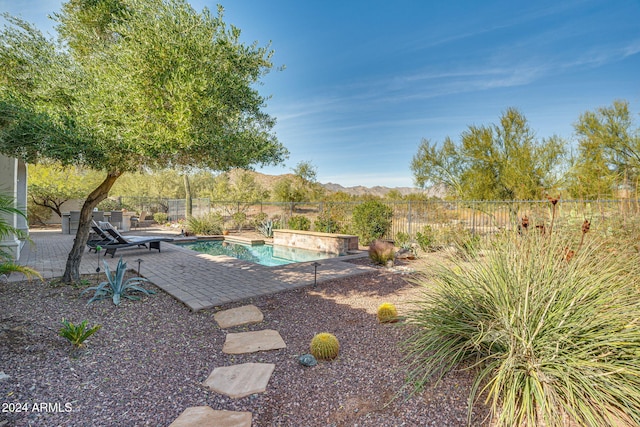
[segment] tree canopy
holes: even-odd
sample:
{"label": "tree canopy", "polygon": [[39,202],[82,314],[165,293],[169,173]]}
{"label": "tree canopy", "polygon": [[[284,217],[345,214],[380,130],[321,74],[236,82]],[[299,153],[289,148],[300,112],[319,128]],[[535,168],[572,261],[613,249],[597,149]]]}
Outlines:
{"label": "tree canopy", "polygon": [[440,145],[424,139],[412,161],[411,166],[416,184],[423,188],[429,184],[445,184],[452,193],[459,197],[470,199],[488,200],[497,199],[501,200],[539,198],[543,190],[553,188],[559,180],[557,172],[562,163],[566,144],[558,137],[538,140],[529,125],[524,115],[514,108],[509,108],[502,114],[499,124],[484,126],[470,126],[461,134],[460,143],[456,143],[449,137]]}
{"label": "tree canopy", "polygon": [[21,20],[5,16],[9,24],[0,34],[0,66],[4,71],[0,81],[0,153],[33,163],[45,159],[56,160],[65,165],[75,164],[106,172],[105,180],[88,195],[82,210],[78,234],[67,264],[64,280],[77,279],[82,250],[88,236],[90,211],[105,197],[121,173],[148,168],[206,168],[215,170],[281,163],[288,154],[272,131],[275,120],[263,111],[267,101],[254,86],[272,67],[270,48],[240,43],[240,29],[224,24],[222,7],[215,16],[206,9],[199,13],[183,0],[69,0],[55,17],[61,45],[47,39],[34,27]]}
{"label": "tree canopy", "polygon": [[617,185],[623,185],[629,188],[637,187],[640,170],[640,128],[635,125],[630,112],[628,102],[617,100],[611,106],[601,107],[593,111],[588,111],[582,114],[574,125],[578,143],[578,152],[569,176],[569,189],[575,197],[593,198],[610,197],[615,195]]}

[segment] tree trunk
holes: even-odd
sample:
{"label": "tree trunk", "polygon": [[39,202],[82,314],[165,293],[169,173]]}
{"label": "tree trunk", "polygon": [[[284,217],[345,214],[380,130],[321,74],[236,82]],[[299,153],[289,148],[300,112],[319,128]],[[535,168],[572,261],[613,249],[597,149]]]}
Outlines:
{"label": "tree trunk", "polygon": [[192,216],[192,195],[191,191],[189,178],[187,173],[183,174],[184,180],[185,195],[186,207],[186,218],[188,218]]}
{"label": "tree trunk", "polygon": [[121,174],[121,172],[108,172],[104,181],[94,190],[89,195],[82,206],[80,216],[78,228],[72,249],[68,257],[64,274],[62,279],[64,283],[71,283],[80,281],[80,265],[85,246],[87,242],[91,225],[91,220],[93,209],[103,200],[107,197],[110,190],[117,179]]}

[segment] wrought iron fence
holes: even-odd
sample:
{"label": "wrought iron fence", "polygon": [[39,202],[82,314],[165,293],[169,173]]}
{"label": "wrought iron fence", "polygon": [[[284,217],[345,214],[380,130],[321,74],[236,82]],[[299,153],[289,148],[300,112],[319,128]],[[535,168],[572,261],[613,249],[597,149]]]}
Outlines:
{"label": "wrought iron fence", "polygon": [[[414,240],[418,233],[423,233],[427,230],[440,233],[453,233],[460,230],[479,236],[487,236],[506,229],[513,229],[519,226],[524,216],[532,227],[549,226],[553,213],[553,206],[548,200],[538,201],[457,201],[429,200],[425,201],[382,201],[393,210],[392,225],[384,238],[395,239],[400,236],[404,239]],[[213,212],[220,213],[226,221],[232,222],[233,214],[240,212],[246,215],[245,227],[249,227],[266,218],[278,221],[281,228],[287,228],[292,217],[305,216],[310,227],[314,231],[353,233],[352,219],[354,207],[363,202],[306,202],[296,203],[260,201],[256,202],[214,201],[204,198],[192,200],[192,215],[199,216]],[[595,228],[609,225],[612,221],[619,225],[634,222],[640,211],[640,200],[630,199],[613,200],[561,200],[556,204],[554,227],[579,227],[585,219],[589,219]],[[123,197],[118,198],[127,209],[150,212],[166,212],[171,222],[186,218],[186,205],[184,199],[162,199]]]}

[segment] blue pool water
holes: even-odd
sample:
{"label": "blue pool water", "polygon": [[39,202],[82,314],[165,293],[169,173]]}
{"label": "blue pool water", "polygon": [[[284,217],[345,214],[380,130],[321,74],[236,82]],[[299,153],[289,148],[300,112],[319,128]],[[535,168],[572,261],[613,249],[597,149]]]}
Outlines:
{"label": "blue pool water", "polygon": [[284,246],[260,245],[247,245],[222,241],[200,241],[179,244],[179,245],[198,252],[213,255],[224,255],[240,259],[246,261],[267,266],[275,266],[284,265],[292,263],[311,261],[336,257],[338,255]]}

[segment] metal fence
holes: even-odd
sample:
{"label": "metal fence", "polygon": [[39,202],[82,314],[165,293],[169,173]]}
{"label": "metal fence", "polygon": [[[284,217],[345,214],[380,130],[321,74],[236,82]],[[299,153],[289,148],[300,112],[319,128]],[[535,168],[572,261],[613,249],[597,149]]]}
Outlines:
{"label": "metal fence", "polygon": [[[550,224],[554,206],[547,200],[541,201],[456,201],[428,200],[424,201],[381,201],[393,211],[391,227],[385,238],[396,239],[400,235],[411,240],[427,229],[444,233],[463,230],[474,235],[487,236],[502,230],[517,228],[523,217],[527,217],[532,227]],[[266,218],[278,221],[282,228],[287,228],[292,217],[302,216],[307,218],[310,229],[315,231],[353,233],[352,219],[354,207],[364,202],[305,202],[301,203],[213,201],[203,197],[192,201],[192,215],[200,216],[214,212],[221,214],[225,220],[231,224],[234,213],[244,213],[244,227],[250,227],[258,221]],[[585,219],[589,219],[595,228],[608,225],[613,221],[618,225],[634,222],[640,211],[640,200],[622,199],[618,200],[561,200],[556,204],[554,227],[579,227]],[[121,197],[120,202],[128,209],[152,213],[167,212],[170,221],[178,221],[185,218],[186,206],[184,199],[161,199]]]}

